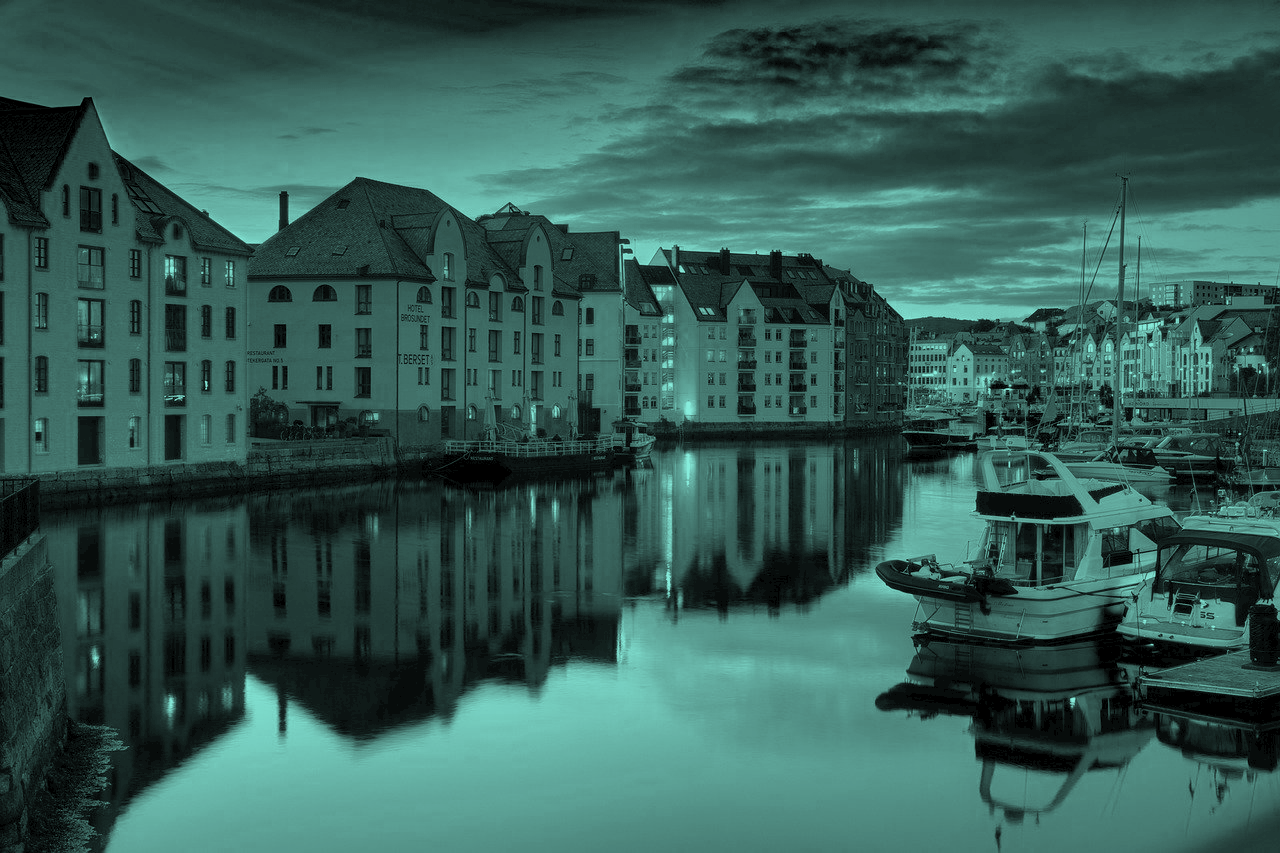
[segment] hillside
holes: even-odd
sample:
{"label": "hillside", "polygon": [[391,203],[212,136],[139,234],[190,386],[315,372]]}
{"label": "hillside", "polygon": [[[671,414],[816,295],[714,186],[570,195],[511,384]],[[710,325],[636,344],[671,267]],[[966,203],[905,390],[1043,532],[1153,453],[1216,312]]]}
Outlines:
{"label": "hillside", "polygon": [[908,319],[903,322],[908,329],[918,329],[927,333],[946,335],[969,330],[978,321],[974,320],[964,320],[942,317],[927,317],[916,319]]}

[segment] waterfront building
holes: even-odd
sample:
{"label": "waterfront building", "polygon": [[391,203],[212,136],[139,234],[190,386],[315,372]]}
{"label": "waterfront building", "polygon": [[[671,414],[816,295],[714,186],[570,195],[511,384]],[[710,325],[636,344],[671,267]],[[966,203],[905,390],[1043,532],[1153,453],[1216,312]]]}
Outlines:
{"label": "waterfront building", "polygon": [[48,107],[0,98],[0,299],[12,321],[0,344],[0,453],[6,473],[47,473],[91,469],[108,470],[247,459],[244,357],[246,318],[245,274],[251,248],[111,148],[92,98],[69,107]]}
{"label": "waterfront building", "polygon": [[558,273],[607,275],[590,250],[565,257],[575,238],[544,219],[507,207],[483,224],[464,215],[427,190],[357,178],[291,223],[282,208],[281,230],[256,249],[249,277],[255,316],[248,353],[251,384],[288,408],[288,419],[326,428],[340,424],[390,433],[400,446],[425,446],[448,438],[477,438],[484,434],[568,436],[577,430],[578,291]]}
{"label": "waterfront building", "polygon": [[957,402],[975,401],[989,394],[991,383],[1008,375],[1009,369],[1009,357],[1003,346],[997,344],[962,341],[957,343],[948,355],[947,371],[950,382],[947,388],[950,398]]}
{"label": "waterfront building", "polygon": [[952,342],[952,337],[916,333],[910,342],[909,365],[909,396],[915,405],[919,405],[947,395],[947,358]]}
{"label": "waterfront building", "polygon": [[659,361],[660,352],[664,350],[661,336],[663,315],[652,285],[672,287],[674,279],[666,265],[641,265],[633,258],[627,258],[624,265],[623,285],[625,294],[624,317],[624,417],[651,424],[659,419],[659,397],[662,386],[663,369],[674,370],[674,336],[665,349],[672,355],[670,366]]}

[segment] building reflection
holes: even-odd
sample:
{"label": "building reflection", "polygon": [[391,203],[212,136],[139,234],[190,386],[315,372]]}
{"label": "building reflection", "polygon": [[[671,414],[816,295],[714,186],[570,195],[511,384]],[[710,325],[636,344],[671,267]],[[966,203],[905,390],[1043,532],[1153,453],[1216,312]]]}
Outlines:
{"label": "building reflection", "polygon": [[109,725],[118,731],[128,748],[115,754],[103,808],[93,811],[94,827],[105,837],[126,802],[218,737],[243,716],[246,624],[245,597],[248,519],[242,500],[188,502],[180,507],[152,504],[47,514],[43,522],[55,575],[69,715],[84,722]]}
{"label": "building reflection", "polygon": [[472,491],[435,482],[377,486],[352,495],[279,493],[249,499],[253,526],[249,581],[249,670],[277,689],[280,733],[287,734],[289,704],[296,701],[338,733],[357,739],[372,738],[395,727],[453,713],[459,699],[472,685],[497,679],[540,690],[553,666],[578,658],[616,665],[622,594],[621,492],[610,479],[517,484],[500,490]]}

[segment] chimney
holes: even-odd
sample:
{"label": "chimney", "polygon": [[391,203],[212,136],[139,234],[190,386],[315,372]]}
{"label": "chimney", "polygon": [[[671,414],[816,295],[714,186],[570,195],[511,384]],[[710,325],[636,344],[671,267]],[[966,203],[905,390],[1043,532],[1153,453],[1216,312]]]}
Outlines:
{"label": "chimney", "polygon": [[287,191],[281,191],[279,195],[279,226],[278,230],[281,231],[285,229],[289,223],[288,216],[288,195]]}
{"label": "chimney", "polygon": [[774,250],[770,252],[770,261],[769,265],[770,275],[773,279],[781,280],[782,276],[782,254],[780,250]]}
{"label": "chimney", "polygon": [[722,274],[729,275],[731,271],[730,268],[730,250],[727,248],[722,248],[720,254],[721,268]]}
{"label": "chimney", "polygon": [[671,251],[671,265],[673,273],[677,273],[678,274],[680,266],[680,250],[678,244],[673,244]]}

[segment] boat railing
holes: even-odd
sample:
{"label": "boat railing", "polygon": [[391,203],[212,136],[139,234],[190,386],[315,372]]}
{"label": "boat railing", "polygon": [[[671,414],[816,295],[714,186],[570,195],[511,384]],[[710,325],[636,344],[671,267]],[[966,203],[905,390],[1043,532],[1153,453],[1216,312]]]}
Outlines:
{"label": "boat railing", "polygon": [[450,440],[445,442],[444,448],[446,453],[459,454],[482,453],[494,453],[510,457],[529,458],[576,455],[612,450],[615,446],[611,437],[593,439],[557,440],[540,439],[525,441],[501,440]]}

